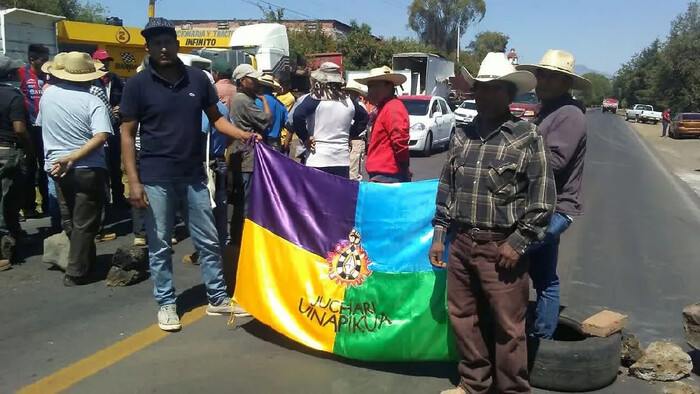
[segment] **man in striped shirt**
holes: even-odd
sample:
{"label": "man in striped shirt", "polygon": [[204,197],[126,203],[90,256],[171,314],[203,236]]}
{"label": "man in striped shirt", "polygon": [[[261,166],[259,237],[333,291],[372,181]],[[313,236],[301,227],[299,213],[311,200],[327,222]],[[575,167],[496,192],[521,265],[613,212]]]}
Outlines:
{"label": "man in striped shirt", "polygon": [[[532,90],[536,83],[534,75],[526,71],[516,71],[503,53],[491,53],[484,59],[476,79],[464,70],[465,77],[473,88],[479,114],[471,124],[456,133],[440,178],[434,221],[435,232],[429,256],[432,265],[438,268],[448,267],[447,280],[447,295],[448,309],[458,351],[462,358],[458,368],[461,378],[460,386],[443,393],[490,392],[529,393],[525,323],[529,284],[527,259],[521,259],[528,246],[543,236],[550,220],[556,199],[553,174],[547,159],[548,151],[535,125],[510,114],[509,106],[516,94]],[[450,237],[449,264],[442,262],[447,233]]]}

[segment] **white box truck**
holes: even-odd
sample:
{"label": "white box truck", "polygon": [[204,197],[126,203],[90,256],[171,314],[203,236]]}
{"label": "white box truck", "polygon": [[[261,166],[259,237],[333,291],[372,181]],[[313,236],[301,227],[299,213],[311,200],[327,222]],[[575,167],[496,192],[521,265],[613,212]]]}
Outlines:
{"label": "white box truck", "polygon": [[41,44],[47,47],[52,58],[58,51],[56,23],[65,17],[16,8],[0,9],[0,45],[3,54],[11,58],[22,60],[27,62],[27,49],[30,44]]}
{"label": "white box truck", "polygon": [[440,96],[448,100],[450,90],[450,85],[449,78],[454,77],[454,63],[441,56],[427,53],[402,53],[393,55],[393,62],[392,69],[396,72],[406,72],[409,74],[407,92],[404,94],[417,95],[423,95]]}

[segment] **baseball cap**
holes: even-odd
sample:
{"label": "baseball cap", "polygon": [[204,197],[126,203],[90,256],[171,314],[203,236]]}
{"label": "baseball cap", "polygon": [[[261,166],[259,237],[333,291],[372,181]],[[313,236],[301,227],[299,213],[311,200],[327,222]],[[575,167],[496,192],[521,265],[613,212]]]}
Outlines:
{"label": "baseball cap", "polygon": [[102,61],[107,60],[113,60],[112,56],[105,50],[103,49],[99,49],[94,52],[92,56],[94,60],[98,60]]}
{"label": "baseball cap", "polygon": [[12,59],[7,56],[3,54],[0,54],[0,76],[4,77],[12,71],[20,67],[25,66],[25,64],[22,60]]}
{"label": "baseball cap", "polygon": [[226,62],[222,60],[217,60],[213,63],[212,68],[212,70],[218,72],[224,72],[228,70],[231,70],[231,66]]}
{"label": "baseball cap", "polygon": [[163,18],[150,18],[144,29],[140,32],[142,36],[147,39],[155,34],[162,33],[170,33],[177,37],[174,25],[170,20]]}
{"label": "baseball cap", "polygon": [[263,76],[263,74],[261,71],[255,70],[252,65],[248,64],[242,64],[237,66],[233,73],[233,80],[236,81],[246,77],[249,77],[257,80]]}

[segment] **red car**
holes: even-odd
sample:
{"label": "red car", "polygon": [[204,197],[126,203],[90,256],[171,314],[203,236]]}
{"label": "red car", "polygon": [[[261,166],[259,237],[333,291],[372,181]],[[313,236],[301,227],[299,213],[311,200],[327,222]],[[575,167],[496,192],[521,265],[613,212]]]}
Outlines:
{"label": "red car", "polygon": [[609,112],[613,113],[613,114],[617,113],[618,105],[619,107],[619,102],[617,99],[611,98],[606,98],[603,100],[602,107],[602,113]]}
{"label": "red car", "polygon": [[514,101],[510,105],[510,110],[513,115],[527,120],[531,120],[536,117],[539,111],[540,107],[537,96],[534,91],[532,92],[524,93],[517,96]]}

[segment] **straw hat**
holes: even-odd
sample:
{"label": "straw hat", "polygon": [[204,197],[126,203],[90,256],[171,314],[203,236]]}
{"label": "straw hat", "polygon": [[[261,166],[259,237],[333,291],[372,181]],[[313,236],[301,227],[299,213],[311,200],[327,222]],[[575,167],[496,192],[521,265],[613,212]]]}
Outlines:
{"label": "straw hat", "polygon": [[55,64],[63,64],[63,60],[67,54],[67,53],[63,52],[55,55],[53,60],[52,61],[48,61],[43,64],[41,68],[41,70],[44,74],[48,74],[49,72],[49,67],[53,66]]}
{"label": "straw hat", "polygon": [[95,63],[89,54],[80,52],[68,52],[70,53],[59,54],[55,57],[53,62],[46,67],[46,73],[62,80],[77,82],[88,82],[102,77],[108,73],[97,69]]}
{"label": "straw hat", "polygon": [[473,76],[462,66],[461,74],[471,87],[476,82],[507,81],[515,84],[518,94],[532,91],[536,86],[536,78],[530,71],[517,71],[507,58],[504,52],[489,52],[482,62],[476,77]]}
{"label": "straw hat", "polygon": [[276,81],[272,75],[268,74],[264,75],[260,78],[258,80],[261,85],[273,88],[276,92],[281,92],[283,89],[281,85]]}
{"label": "straw hat", "polygon": [[323,62],[319,68],[311,73],[311,78],[320,83],[344,83],[340,70],[340,66],[334,63],[330,62]]}
{"label": "straw hat", "polygon": [[359,94],[359,95],[363,97],[367,97],[368,93],[367,89],[365,86],[361,85],[354,80],[349,80],[351,81],[348,81],[346,86],[343,87],[343,90],[351,92],[355,92]]}
{"label": "straw hat", "polygon": [[576,90],[588,90],[592,87],[590,81],[574,73],[575,65],[575,60],[573,55],[567,51],[550,49],[543,56],[539,64],[530,64],[517,66],[517,70],[526,70],[534,73],[539,69],[544,69],[558,72],[572,77],[573,81],[573,88]]}
{"label": "straw hat", "polygon": [[386,66],[375,68],[371,69],[368,77],[364,78],[356,79],[355,81],[360,84],[364,85],[368,85],[370,82],[381,81],[391,82],[395,87],[401,85],[406,82],[407,79],[405,75],[394,73],[392,69]]}

